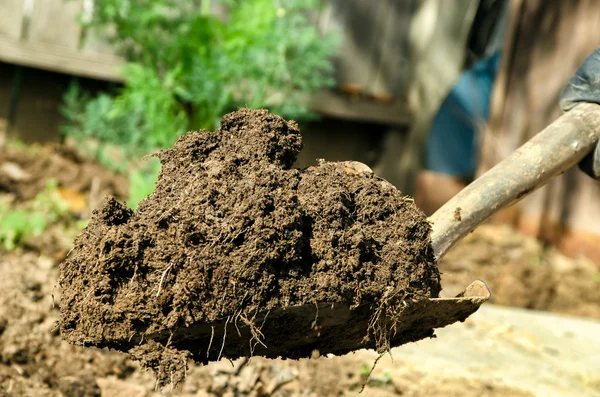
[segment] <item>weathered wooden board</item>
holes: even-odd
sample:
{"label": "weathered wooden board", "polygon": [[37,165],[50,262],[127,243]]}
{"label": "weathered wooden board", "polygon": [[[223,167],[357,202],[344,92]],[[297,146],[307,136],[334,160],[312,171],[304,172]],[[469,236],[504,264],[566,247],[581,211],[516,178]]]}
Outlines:
{"label": "weathered wooden board", "polygon": [[21,35],[21,31],[23,20],[24,0],[0,0],[0,36],[3,36],[15,39],[19,39]]}
{"label": "weathered wooden board", "polygon": [[78,20],[85,4],[89,5],[87,0],[1,0],[0,5],[0,61],[18,65],[27,66],[81,76],[119,82],[122,78],[117,74],[116,67],[124,61],[111,51],[107,51],[101,40],[92,35],[85,38]]}
{"label": "weathered wooden board", "polygon": [[402,148],[402,152],[394,155],[399,158],[400,165],[394,167],[389,177],[403,191],[409,194],[414,194],[417,173],[423,169],[427,139],[431,124],[440,106],[459,76],[464,64],[468,36],[480,0],[421,0],[412,21],[410,34],[411,64],[408,74],[410,81],[407,94],[409,110],[414,116],[407,142]]}
{"label": "weathered wooden board", "polygon": [[[324,114],[351,120],[376,121],[380,123],[403,124],[407,121],[405,96],[408,56],[408,35],[412,13],[417,1],[401,2],[393,0],[385,0],[375,3],[369,0],[324,0],[324,7],[314,18],[323,32],[342,27],[343,34],[342,47],[336,62],[336,78],[341,91],[329,92],[314,98],[315,110]],[[104,38],[96,36],[95,32],[82,30],[77,18],[88,16],[94,0],[1,0],[0,8],[0,61],[80,76],[112,81],[123,81],[116,69],[124,60],[116,55],[114,49]],[[348,90],[361,98],[348,97]]]}
{"label": "weathered wooden board", "polygon": [[[567,81],[587,55],[600,44],[600,2],[589,0],[572,1],[552,0],[513,0],[511,7],[511,20],[504,60],[493,93],[489,129],[484,136],[481,154],[481,172],[490,168],[555,119],[562,113],[558,105],[558,98]],[[600,182],[592,180],[575,169],[566,173],[498,218],[513,222],[523,230],[557,244],[571,255],[586,255],[600,264]]]}
{"label": "weathered wooden board", "polygon": [[393,0],[378,1],[379,6],[384,14],[379,17],[380,23],[384,25],[382,32],[375,43],[375,51],[373,63],[373,68],[367,84],[368,90],[376,96],[386,96],[405,97],[408,81],[410,62],[410,38],[411,20],[416,9],[416,2],[412,1],[404,2]]}
{"label": "weathered wooden board", "polygon": [[6,137],[8,130],[8,117],[12,87],[11,88],[14,74],[14,66],[6,63],[0,63],[0,146]]}
{"label": "weathered wooden board", "polygon": [[68,0],[70,1],[58,0],[51,1],[45,0],[42,1],[38,0],[33,3],[33,9],[31,15],[31,22],[28,34],[28,41],[32,43],[43,43],[75,49],[78,48],[82,28],[78,21],[78,18],[82,10],[83,4],[83,0]]}
{"label": "weathered wooden board", "polygon": [[341,119],[385,124],[393,126],[405,126],[410,123],[411,117],[404,102],[396,101],[389,103],[379,103],[369,98],[361,97],[355,97],[328,90],[324,90],[314,96],[311,107],[316,111],[332,117],[336,117]]}
{"label": "weathered wooden board", "polygon": [[22,82],[13,122],[10,133],[27,142],[40,142],[59,141],[61,137],[59,130],[62,119],[60,108],[64,92],[70,80],[70,76],[53,72],[44,71],[31,68],[21,67]]}
{"label": "weathered wooden board", "polygon": [[[376,20],[379,7],[373,7],[369,0],[331,0],[326,5],[320,21],[321,28],[326,31],[338,27],[342,27],[343,38],[341,43],[340,56],[335,60],[336,66],[336,78],[340,85],[346,84],[356,86],[358,92],[366,92],[368,79],[372,66],[374,51],[373,41],[375,40],[377,26],[372,21]],[[357,27],[349,30],[348,26]]]}
{"label": "weathered wooden board", "polygon": [[369,0],[331,0],[326,3],[316,22],[321,32],[326,32],[340,27],[343,35],[340,53],[336,60],[336,79],[341,87],[348,90],[381,98],[404,97],[407,77],[408,49],[410,21],[415,10],[417,1],[408,1],[382,0],[375,3]]}
{"label": "weathered wooden board", "polygon": [[36,43],[22,42],[4,38],[0,36],[0,61],[10,63],[81,76],[111,81],[122,81],[122,77],[117,73],[116,68],[123,63],[123,59],[114,55],[95,53],[83,53],[77,50],[44,43]]}

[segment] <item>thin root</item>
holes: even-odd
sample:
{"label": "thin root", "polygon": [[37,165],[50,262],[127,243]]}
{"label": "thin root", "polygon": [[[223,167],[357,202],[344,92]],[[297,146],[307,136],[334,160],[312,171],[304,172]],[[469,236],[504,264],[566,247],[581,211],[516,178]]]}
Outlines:
{"label": "thin root", "polygon": [[159,296],[162,289],[162,285],[165,277],[166,277],[166,275],[171,268],[172,266],[172,264],[170,264],[164,271],[162,274],[159,284],[158,291],[156,295],[157,298]]}
{"label": "thin root", "polygon": [[209,357],[210,351],[212,344],[215,332],[214,324],[213,326],[211,323],[211,335],[208,348],[207,351],[207,360]]}
{"label": "thin root", "polygon": [[366,378],[361,387],[361,389],[358,393],[362,393],[369,381],[372,374],[379,361],[385,354],[385,351],[384,353],[380,353],[380,354],[374,362]]}
{"label": "thin root", "polygon": [[217,358],[217,361],[220,361],[221,356],[224,349],[224,347],[226,339],[227,332],[227,328],[230,318],[230,316],[229,316],[226,321],[224,327],[224,334],[221,348],[219,354]]}

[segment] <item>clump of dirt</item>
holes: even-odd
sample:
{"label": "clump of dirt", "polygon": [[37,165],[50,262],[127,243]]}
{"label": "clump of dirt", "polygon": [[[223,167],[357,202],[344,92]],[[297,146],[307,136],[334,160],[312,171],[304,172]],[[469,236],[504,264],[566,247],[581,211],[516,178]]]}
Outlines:
{"label": "clump of dirt", "polygon": [[[244,395],[249,396],[333,396],[337,395],[358,396],[424,396],[441,394],[440,390],[465,390],[464,396],[480,396],[489,391],[492,396],[518,395],[514,389],[507,389],[488,382],[475,388],[473,379],[456,379],[450,384],[435,371],[423,371],[421,365],[422,359],[393,361],[388,357],[381,359],[362,395],[359,391],[366,381],[364,369],[369,367],[377,355],[366,349],[342,357],[298,360],[269,360],[258,357],[234,361],[234,367],[226,360],[206,366],[190,364],[185,384],[171,394],[169,386],[160,391],[155,391],[155,380],[150,372],[142,370],[124,354],[113,351],[77,347],[62,341],[56,326],[61,298],[59,289],[54,289],[58,271],[55,260],[37,252],[25,251],[0,254],[0,272],[4,275],[0,280],[0,320],[0,396],[49,397],[82,396],[91,397],[99,394],[104,397],[162,397],[166,395],[183,397]],[[400,351],[393,356],[402,355]]]}
{"label": "clump of dirt", "polygon": [[[105,202],[76,240],[72,255],[61,266],[61,336],[76,345],[107,347],[129,352],[131,356],[156,372],[159,384],[178,383],[185,375],[188,357],[201,362],[258,354],[270,357],[282,355],[291,358],[309,357],[315,352],[341,354],[353,349],[339,341],[351,334],[363,343],[358,346],[384,351],[394,344],[394,319],[407,302],[439,296],[439,276],[429,238],[430,228],[425,217],[406,196],[362,166],[352,163],[323,163],[303,171],[291,168],[302,145],[298,126],[266,111],[241,110],[224,116],[218,132],[196,131],[180,138],[172,148],[157,154],[163,166],[155,190],[134,212],[113,198]],[[332,335],[319,322],[321,303],[348,305],[360,313],[364,321],[352,323]],[[285,309],[297,305],[308,305],[308,321],[299,321]],[[409,341],[431,336],[432,332],[402,337]],[[314,338],[297,345],[294,341],[310,337]]]}

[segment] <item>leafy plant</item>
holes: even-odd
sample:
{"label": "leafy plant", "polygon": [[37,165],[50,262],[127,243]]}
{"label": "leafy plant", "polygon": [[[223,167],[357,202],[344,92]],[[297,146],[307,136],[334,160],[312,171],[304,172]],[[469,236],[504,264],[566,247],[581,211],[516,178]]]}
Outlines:
{"label": "leafy plant", "polygon": [[360,374],[361,378],[368,378],[372,370],[372,365],[370,365],[363,363],[361,366],[359,374]]}
{"label": "leafy plant", "polygon": [[[335,52],[338,35],[334,33],[322,37],[305,14],[320,7],[317,0],[241,0],[199,1],[161,0],[104,0],[96,3],[92,17],[84,21],[86,27],[100,32],[111,39],[117,49],[129,61],[120,69],[126,83],[123,88],[91,98],[75,82],[65,95],[63,111],[66,121],[63,132],[80,140],[92,139],[102,144],[96,146],[96,156],[103,156],[102,143],[118,145],[129,157],[171,145],[177,136],[194,129],[214,129],[223,114],[239,107],[267,108],[285,117],[300,120],[312,117],[307,107],[307,99],[314,91],[333,84],[331,57]],[[218,17],[210,12],[213,5],[222,10],[226,17]]]}
{"label": "leafy plant", "polygon": [[55,181],[49,181],[45,189],[36,196],[26,207],[18,209],[11,209],[9,202],[0,202],[0,243],[4,250],[11,251],[30,238],[38,236],[50,226],[67,215],[68,211],[68,206],[60,197],[57,190],[57,186]]}

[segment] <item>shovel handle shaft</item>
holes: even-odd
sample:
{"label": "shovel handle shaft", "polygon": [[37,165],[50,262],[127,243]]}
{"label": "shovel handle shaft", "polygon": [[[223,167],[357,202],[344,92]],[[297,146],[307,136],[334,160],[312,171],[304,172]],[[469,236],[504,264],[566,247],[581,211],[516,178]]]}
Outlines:
{"label": "shovel handle shaft", "polygon": [[517,202],[579,162],[594,149],[600,137],[600,105],[588,103],[582,103],[563,115],[523,145],[508,157],[479,177],[450,200],[428,219],[432,224],[432,244],[436,258],[440,260],[452,246],[501,209]]}

